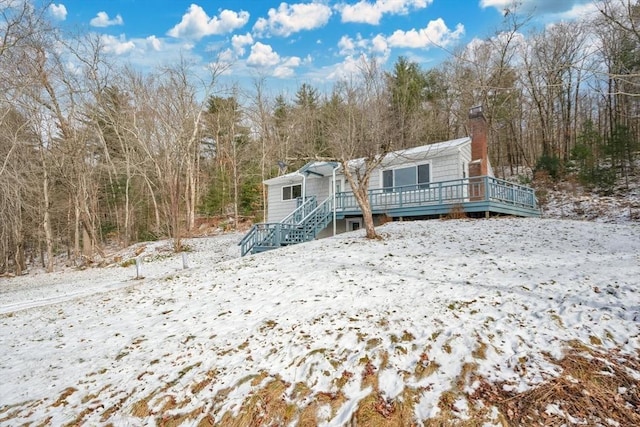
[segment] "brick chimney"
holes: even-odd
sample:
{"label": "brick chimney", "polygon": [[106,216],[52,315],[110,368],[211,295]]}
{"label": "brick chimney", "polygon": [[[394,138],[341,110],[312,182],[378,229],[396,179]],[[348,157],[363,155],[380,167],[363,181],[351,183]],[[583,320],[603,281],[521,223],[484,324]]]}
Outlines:
{"label": "brick chimney", "polygon": [[470,128],[472,141],[471,146],[471,161],[469,165],[469,177],[472,177],[488,175],[488,156],[487,133],[487,128],[486,121],[484,117],[481,104],[471,108],[469,112],[469,126]]}

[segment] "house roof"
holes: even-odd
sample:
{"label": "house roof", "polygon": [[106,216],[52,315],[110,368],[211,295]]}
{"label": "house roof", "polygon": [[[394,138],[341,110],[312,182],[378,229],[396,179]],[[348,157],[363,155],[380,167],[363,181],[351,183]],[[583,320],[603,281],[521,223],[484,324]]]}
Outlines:
{"label": "house roof", "polygon": [[383,167],[420,160],[430,159],[442,156],[456,151],[463,146],[471,143],[471,137],[464,137],[457,139],[431,144],[396,151],[388,153],[382,163]]}
{"label": "house roof", "polygon": [[340,166],[339,162],[327,161],[316,161],[312,162],[309,162],[298,171],[300,173],[310,174],[318,176],[327,176],[332,175],[334,170]]}
{"label": "house roof", "polygon": [[[405,149],[391,152],[386,155],[382,163],[382,167],[386,167],[404,163],[435,158],[457,151],[461,147],[472,142],[470,136],[457,139]],[[266,185],[296,183],[302,181],[303,175],[308,176],[328,176],[332,175],[334,169],[339,166],[339,162],[325,161],[314,161],[308,163],[297,171],[263,181]],[[356,166],[362,163],[364,158],[350,160],[349,165]]]}
{"label": "house roof", "polygon": [[334,169],[335,169],[339,166],[339,162],[323,161],[314,161],[306,164],[299,170],[263,181],[266,185],[270,185],[279,183],[283,183],[281,184],[300,182],[304,175],[307,176],[313,175],[321,177],[332,175]]}

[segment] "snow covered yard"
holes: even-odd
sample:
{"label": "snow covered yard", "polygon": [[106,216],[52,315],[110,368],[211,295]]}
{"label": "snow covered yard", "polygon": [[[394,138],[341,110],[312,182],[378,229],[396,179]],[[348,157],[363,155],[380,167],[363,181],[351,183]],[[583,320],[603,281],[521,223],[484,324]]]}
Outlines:
{"label": "snow covered yard", "polygon": [[[612,394],[620,408],[611,408],[611,418],[597,420],[603,425],[639,421],[640,226],[563,220],[505,219],[389,223],[379,229],[385,240],[366,241],[360,231],[236,260],[238,236],[190,240],[190,268],[183,270],[177,254],[145,262],[144,279],[134,281],[135,267],[114,267],[0,280],[0,424],[177,425],[377,425],[428,425],[433,422],[499,425],[522,410],[499,399],[507,395],[519,397],[562,378],[582,384],[575,371],[568,377],[567,355],[577,365],[585,359],[605,374],[623,377]],[[552,423],[596,423],[551,394],[538,416]]]}

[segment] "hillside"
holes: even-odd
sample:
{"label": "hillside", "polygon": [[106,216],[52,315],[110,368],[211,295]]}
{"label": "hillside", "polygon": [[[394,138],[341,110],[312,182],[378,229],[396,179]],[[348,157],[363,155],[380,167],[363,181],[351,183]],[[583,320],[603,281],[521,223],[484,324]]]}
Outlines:
{"label": "hillside", "polygon": [[0,312],[0,424],[91,425],[443,425],[570,424],[639,425],[639,409],[640,227],[634,223],[610,224],[567,220],[505,219],[388,223],[379,229],[385,240],[368,241],[358,232],[240,259],[235,258],[237,235],[190,240],[189,269],[182,269],[181,257],[148,247],[143,279],[135,280],[135,267],[114,267],[2,280]]}

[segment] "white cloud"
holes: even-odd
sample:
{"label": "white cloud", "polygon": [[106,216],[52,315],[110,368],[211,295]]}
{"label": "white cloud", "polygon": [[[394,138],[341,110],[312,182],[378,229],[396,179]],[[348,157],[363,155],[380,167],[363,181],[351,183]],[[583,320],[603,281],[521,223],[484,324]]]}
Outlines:
{"label": "white cloud", "polygon": [[113,53],[117,55],[121,55],[127,53],[131,51],[135,48],[135,43],[132,41],[127,41],[125,36],[121,35],[117,37],[110,35],[102,35],[101,39],[104,45],[104,51],[108,53]]}
{"label": "white cloud", "polygon": [[300,57],[294,56],[295,57],[290,57],[285,60],[282,65],[288,67],[299,67],[302,61]]}
{"label": "white cloud", "polygon": [[329,81],[334,81],[346,79],[352,79],[357,80],[362,78],[362,72],[365,62],[369,62],[374,58],[378,65],[383,66],[388,61],[389,57],[382,57],[377,55],[371,56],[365,53],[358,53],[353,55],[349,55],[344,58],[342,62],[336,63],[316,69],[310,71],[306,73],[307,78],[313,81],[321,84],[325,84]]}
{"label": "white cloud", "polygon": [[216,59],[217,61],[218,62],[226,64],[230,64],[236,61],[236,56],[234,52],[230,49],[226,49],[220,53]]}
{"label": "white cloud", "polygon": [[236,63],[237,59],[236,54],[230,49],[225,49],[218,54],[213,62],[208,63],[207,65],[210,70],[217,74],[220,73],[223,75],[231,75],[234,69],[233,65]]}
{"label": "white cloud", "polygon": [[[574,19],[580,16],[580,14],[596,9],[595,1],[591,0],[522,0],[517,7],[518,12],[531,13],[538,15],[554,15],[561,18],[564,14],[566,19]],[[480,0],[480,7],[485,8],[492,7],[501,12],[513,7],[513,0]]]}
{"label": "white cloud", "polygon": [[145,39],[148,45],[155,51],[160,51],[162,48],[162,41],[159,39],[154,35],[150,36]]}
{"label": "white cloud", "polygon": [[128,38],[123,34],[114,36],[112,35],[103,34],[99,37],[104,48],[104,52],[121,60],[133,65],[136,69],[150,71],[160,66],[176,63],[182,60],[186,60],[194,64],[200,64],[205,62],[200,53],[194,51],[194,44],[189,41],[179,40],[151,35],[146,37],[134,38]]}
{"label": "white cloud", "polygon": [[573,20],[584,19],[589,16],[593,14],[599,13],[596,3],[588,3],[584,4],[578,4],[574,5],[571,9],[565,12],[558,14],[558,18],[565,20]]}
{"label": "white cloud", "polygon": [[346,35],[342,36],[338,43],[338,46],[340,50],[339,53],[342,55],[352,55],[358,51],[367,49],[369,45],[369,41],[367,39],[363,39],[361,35],[357,34],[355,39],[352,38]]}
{"label": "white cloud", "polygon": [[493,7],[497,9],[502,10],[513,3],[513,0],[481,0],[480,3],[480,7],[483,8]]}
{"label": "white cloud", "polygon": [[376,53],[380,53],[386,55],[388,54],[389,50],[389,46],[387,41],[385,37],[381,35],[378,35],[373,38],[371,42],[372,46],[372,51]]}
{"label": "white cloud", "polygon": [[346,22],[365,23],[373,25],[378,25],[383,15],[388,14],[408,14],[411,10],[424,9],[434,1],[432,0],[376,0],[373,4],[366,0],[361,0],[357,3],[353,4],[341,4],[335,7],[341,12],[342,22]]}
{"label": "white cloud", "polygon": [[373,5],[365,1],[362,1],[353,5],[346,5],[341,9],[342,22],[353,22],[366,23],[374,25],[378,25],[383,13]]}
{"label": "white cloud", "polygon": [[49,11],[54,18],[54,19],[58,20],[63,21],[66,19],[67,15],[67,10],[64,4],[60,4],[56,5],[57,4],[53,3],[49,6]]}
{"label": "white cloud", "polygon": [[277,67],[276,67],[273,73],[273,77],[285,79],[283,78],[289,78],[294,76],[295,75],[295,71],[293,69],[285,67],[279,66]]}
{"label": "white cloud", "polygon": [[94,27],[105,27],[117,25],[123,25],[124,23],[123,18],[118,14],[114,19],[110,19],[108,13],[101,11],[90,21],[90,25]]}
{"label": "white cloud", "polygon": [[225,9],[217,16],[210,18],[206,13],[203,8],[195,4],[191,4],[188,10],[183,16],[180,23],[171,28],[167,33],[170,37],[193,39],[197,40],[209,35],[217,35],[227,33],[244,26],[248,21],[250,16],[248,12],[244,11],[237,12]]}
{"label": "white cloud", "polygon": [[319,3],[297,4],[289,5],[283,2],[277,9],[270,8],[268,12],[268,18],[259,18],[253,28],[253,31],[258,35],[267,35],[288,36],[299,31],[316,29],[326,25],[332,13],[330,8],[327,5]]}
{"label": "white cloud", "polygon": [[264,44],[260,42],[256,42],[251,48],[251,52],[247,60],[247,65],[253,67],[270,67],[276,65],[280,62],[280,57],[277,53],[273,51],[272,46]]}
{"label": "white cloud", "polygon": [[248,33],[244,35],[233,35],[231,41],[232,46],[234,51],[236,55],[241,56],[245,55],[245,50],[244,46],[251,45],[254,41],[252,35]]}
{"label": "white cloud", "polygon": [[331,70],[328,70],[327,77],[328,80],[335,80],[347,78],[361,75],[361,69],[363,61],[367,61],[367,56],[363,54],[358,56],[354,56],[350,55],[345,58],[342,63],[337,64],[333,66]]}
{"label": "white cloud", "polygon": [[379,34],[370,39],[364,38],[359,34],[354,38],[347,35],[342,36],[338,43],[339,54],[345,56],[343,63],[336,66],[332,69],[327,70],[327,74],[333,78],[337,78],[354,73],[362,59],[373,56],[383,63],[389,59],[392,48],[428,49],[437,46],[446,46],[461,38],[464,33],[464,26],[459,23],[454,31],[448,28],[442,19],[437,19],[428,23],[427,27],[422,29],[414,29],[407,31],[397,30],[389,36]]}
{"label": "white cloud", "polygon": [[295,68],[299,67],[301,63],[301,59],[298,57],[292,57],[288,58],[275,68],[273,76],[279,78],[287,78],[291,77],[295,75]]}
{"label": "white cloud", "polygon": [[339,53],[341,55],[348,56],[373,55],[379,58],[386,60],[390,52],[389,44],[385,36],[381,35],[377,35],[372,39],[365,39],[358,33],[354,39],[346,35],[341,37],[338,43]]}
{"label": "white cloud", "polygon": [[[301,58],[296,56],[283,58],[278,53],[274,51],[270,45],[257,42],[251,46],[251,51],[245,63],[247,67],[258,69],[262,72],[269,71],[273,77],[280,78],[289,78],[295,76],[295,69],[301,66],[303,62]],[[229,49],[227,53],[230,61],[236,54]]]}
{"label": "white cloud", "polygon": [[355,49],[355,44],[352,38],[346,35],[343,35],[338,43],[339,51],[341,55],[349,55],[354,53]]}
{"label": "white cloud", "polygon": [[386,40],[390,47],[425,48],[436,46],[445,46],[459,39],[464,33],[464,25],[458,24],[455,30],[451,31],[446,25],[442,17],[428,23],[427,27],[419,30],[414,29],[407,31],[397,30],[389,37]]}

